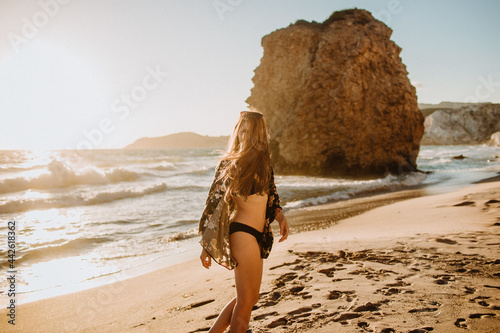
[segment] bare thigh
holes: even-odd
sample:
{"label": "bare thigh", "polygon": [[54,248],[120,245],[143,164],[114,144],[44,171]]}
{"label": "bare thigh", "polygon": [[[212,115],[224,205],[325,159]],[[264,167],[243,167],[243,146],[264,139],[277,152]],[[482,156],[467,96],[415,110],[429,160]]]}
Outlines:
{"label": "bare thigh", "polygon": [[254,236],[244,232],[235,232],[230,237],[230,243],[232,256],[236,260],[238,264],[234,271],[235,275],[237,298],[242,301],[257,303],[262,278],[263,266],[263,260],[260,255],[260,248]]}

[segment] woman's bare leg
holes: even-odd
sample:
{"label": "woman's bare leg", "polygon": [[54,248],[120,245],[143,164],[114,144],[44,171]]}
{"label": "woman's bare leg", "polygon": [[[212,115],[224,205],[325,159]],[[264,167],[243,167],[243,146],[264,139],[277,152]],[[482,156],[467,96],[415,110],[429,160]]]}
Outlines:
{"label": "woman's bare leg", "polygon": [[209,333],[223,333],[225,330],[230,324],[232,313],[236,302],[236,298],[234,298],[229,302],[228,302],[222,311],[217,318],[211,329],[210,328]]}
{"label": "woman's bare leg", "polygon": [[230,321],[230,333],[246,333],[250,319],[252,309],[258,300],[263,268],[263,260],[260,256],[260,249],[254,236],[244,232],[236,232],[231,235],[231,249],[232,255],[238,263],[237,267],[234,269],[237,295],[236,300]]}

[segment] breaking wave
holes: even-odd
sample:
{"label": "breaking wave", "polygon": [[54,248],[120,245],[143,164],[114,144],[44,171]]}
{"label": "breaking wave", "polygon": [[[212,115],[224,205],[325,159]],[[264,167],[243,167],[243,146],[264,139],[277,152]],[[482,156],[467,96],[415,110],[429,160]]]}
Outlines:
{"label": "breaking wave", "polygon": [[16,192],[31,189],[46,189],[63,188],[78,185],[98,185],[123,182],[131,182],[140,178],[143,174],[121,168],[114,168],[108,171],[103,171],[96,168],[86,168],[81,170],[77,170],[66,164],[57,160],[53,160],[47,167],[47,172],[38,175],[34,177],[21,177],[6,179],[0,181],[0,193],[5,193]]}
{"label": "breaking wave", "polygon": [[[389,175],[381,179],[365,181],[355,181],[350,183],[348,187],[328,194],[289,202],[288,201],[284,207],[286,209],[292,209],[323,204],[341,200],[345,200],[360,195],[385,191],[390,190],[395,190],[418,185],[425,181],[426,175],[422,173],[412,173],[402,176]],[[346,185],[346,182],[341,185]]]}
{"label": "breaking wave", "polygon": [[178,232],[165,237],[165,241],[168,242],[172,242],[193,238],[199,236],[198,232],[198,228],[194,228],[187,231],[182,232]]}
{"label": "breaking wave", "polygon": [[97,205],[118,200],[139,197],[163,191],[167,189],[167,185],[164,183],[163,183],[137,190],[131,189],[127,189],[115,191],[105,191],[92,194],[88,193],[76,194],[68,194],[57,197],[38,199],[22,199],[11,200],[4,203],[0,204],[0,214],[19,212],[37,209],[59,208],[86,205]]}

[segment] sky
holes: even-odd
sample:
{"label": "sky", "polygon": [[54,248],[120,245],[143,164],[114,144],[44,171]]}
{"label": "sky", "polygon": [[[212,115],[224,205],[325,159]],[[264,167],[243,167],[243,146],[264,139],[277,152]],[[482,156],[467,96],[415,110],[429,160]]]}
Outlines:
{"label": "sky", "polygon": [[60,0],[16,1],[0,0],[0,150],[15,149],[98,149],[121,148],[141,137],[152,137],[187,131],[208,135],[230,135],[240,111],[248,107],[245,102],[253,85],[251,80],[263,54],[261,38],[300,19],[323,22],[335,11],[357,7],[369,11],[393,30],[391,39],[402,48],[401,57],[409,73],[409,79],[417,89],[418,103],[438,103],[442,101],[500,103],[500,3],[496,0],[363,0],[336,1],[331,0]]}

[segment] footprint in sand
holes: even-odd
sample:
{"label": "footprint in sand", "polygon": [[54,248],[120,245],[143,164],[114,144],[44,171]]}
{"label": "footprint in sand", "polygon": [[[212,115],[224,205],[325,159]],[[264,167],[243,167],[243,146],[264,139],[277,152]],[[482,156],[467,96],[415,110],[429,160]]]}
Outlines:
{"label": "footprint in sand", "polygon": [[187,307],[189,308],[195,308],[211,303],[215,301],[215,299],[208,299],[210,300],[200,301],[202,302],[192,303],[192,304]]}
{"label": "footprint in sand", "polygon": [[210,320],[214,319],[218,317],[218,314],[212,314],[214,315],[210,315],[206,317],[205,316],[205,320]]}
{"label": "footprint in sand", "polygon": [[342,322],[353,319],[361,317],[362,315],[361,313],[349,312],[344,312],[333,318],[333,321],[336,322]]}
{"label": "footprint in sand", "polygon": [[270,316],[274,316],[278,314],[278,312],[274,311],[272,312],[271,312],[255,316],[254,319],[255,320],[257,321],[262,320]]}
{"label": "footprint in sand", "polygon": [[458,242],[450,239],[444,238],[436,238],[435,241],[441,243],[447,244],[454,245],[458,244]]}
{"label": "footprint in sand", "polygon": [[494,317],[497,315],[494,313],[478,313],[474,314],[470,314],[468,318],[475,319],[486,317]]}
{"label": "footprint in sand", "polygon": [[411,313],[415,313],[428,312],[434,312],[438,310],[438,308],[424,307],[426,308],[412,309],[407,312]]}
{"label": "footprint in sand", "polygon": [[289,289],[292,294],[296,294],[302,291],[305,287],[306,286],[297,286],[293,287]]}
{"label": "footprint in sand", "polygon": [[323,269],[319,270],[318,272],[322,274],[324,274],[328,277],[334,277],[334,273],[336,269],[335,267],[331,267],[333,268]]}
{"label": "footprint in sand", "polygon": [[303,314],[303,313],[312,311],[313,309],[314,308],[310,307],[305,306],[292,311],[288,312],[288,315],[294,315]]}
{"label": "footprint in sand", "polygon": [[313,278],[312,276],[308,276],[310,275],[306,273],[306,274],[303,275],[298,278],[300,280],[305,281],[303,282],[308,282],[312,280]]}
{"label": "footprint in sand", "polygon": [[386,287],[404,287],[409,286],[412,284],[405,282],[407,281],[400,280],[402,281],[399,281],[395,283],[391,283],[386,285]]}
{"label": "footprint in sand", "polygon": [[305,264],[301,265],[296,265],[296,266],[292,268],[292,270],[297,271],[302,271],[309,267],[311,265]]}
{"label": "footprint in sand", "polygon": [[397,288],[392,287],[390,288],[384,288],[376,290],[374,293],[380,293],[386,296],[390,296],[393,295],[398,294],[402,291],[401,290]]}
{"label": "footprint in sand", "polygon": [[210,327],[206,327],[204,328],[200,328],[194,331],[188,332],[190,333],[205,332],[206,332],[210,330]]}
{"label": "footprint in sand", "polygon": [[284,263],[280,265],[271,267],[269,270],[275,270],[275,269],[287,266],[295,265],[301,262],[301,260],[300,259],[296,259],[294,262],[286,263]]}
{"label": "footprint in sand", "polygon": [[380,333],[392,333],[397,332],[392,328],[385,328],[381,330]]}
{"label": "footprint in sand", "polygon": [[275,282],[276,287],[280,288],[281,287],[285,286],[286,283],[292,281],[298,277],[298,275],[297,273],[289,272],[291,273],[286,273],[277,278]]}
{"label": "footprint in sand", "polygon": [[303,307],[296,310],[290,312],[286,315],[279,318],[273,321],[267,325],[267,328],[275,328],[279,326],[289,326],[295,323],[311,323],[328,317],[324,314],[320,314],[311,312],[313,307]]}
{"label": "footprint in sand", "polygon": [[369,302],[357,307],[352,311],[357,312],[373,312],[378,311],[380,310],[380,306],[384,303],[388,303],[389,301],[390,300],[385,300],[380,302],[374,303]]}
{"label": "footprint in sand", "polygon": [[464,318],[459,318],[455,321],[454,325],[457,327],[462,328],[466,328],[468,327],[466,323],[466,319]]}
{"label": "footprint in sand", "polygon": [[433,282],[439,285],[447,285],[448,283],[456,280],[455,276],[447,274],[443,274],[439,275],[435,275],[433,276],[436,280]]}
{"label": "footprint in sand", "polygon": [[354,278],[336,278],[331,281],[333,282],[337,282],[349,280],[354,280]]}
{"label": "footprint in sand", "polygon": [[313,298],[313,295],[312,295],[307,292],[304,292],[299,294],[304,300]]}
{"label": "footprint in sand", "polygon": [[438,279],[434,281],[436,284],[440,285],[444,285],[448,284],[448,281],[442,279]]}
{"label": "footprint in sand", "polygon": [[432,327],[422,327],[424,328],[416,329],[409,331],[409,333],[424,333],[429,332],[434,330],[434,328]]}
{"label": "footprint in sand", "polygon": [[281,293],[277,291],[275,291],[271,293],[270,292],[269,296],[272,301],[275,301],[280,299],[281,297]]}
{"label": "footprint in sand", "polygon": [[365,322],[359,322],[358,321],[357,326],[365,330],[368,329],[369,325],[369,323]]}
{"label": "footprint in sand", "polygon": [[[490,307],[490,304],[484,300],[487,300],[491,298],[492,297],[486,296],[478,296],[476,297],[471,299],[468,301],[472,303],[476,302],[480,305],[484,307]],[[495,306],[491,307],[494,309],[495,309]]]}
{"label": "footprint in sand", "polygon": [[468,294],[472,294],[476,292],[476,288],[465,286],[464,289],[465,289],[465,293]]}
{"label": "footprint in sand", "polygon": [[489,200],[484,204],[488,206],[500,203],[500,200],[492,199],[490,200]]}
{"label": "footprint in sand", "polygon": [[475,206],[475,202],[473,201],[466,201],[453,205],[454,207],[467,206]]}
{"label": "footprint in sand", "polygon": [[345,291],[333,290],[332,292],[331,290],[327,298],[330,300],[333,300],[338,299],[344,296],[351,295],[353,295],[355,298],[355,291],[353,290]]}
{"label": "footprint in sand", "polygon": [[489,307],[489,303],[488,303],[484,301],[479,301],[478,304],[485,307]]}
{"label": "footprint in sand", "polygon": [[500,289],[500,286],[485,285],[484,286],[484,287],[489,288]]}
{"label": "footprint in sand", "polygon": [[287,321],[286,317],[282,317],[280,318],[275,320],[266,326],[269,328],[275,328],[279,326],[286,325],[287,325],[288,321]]}

